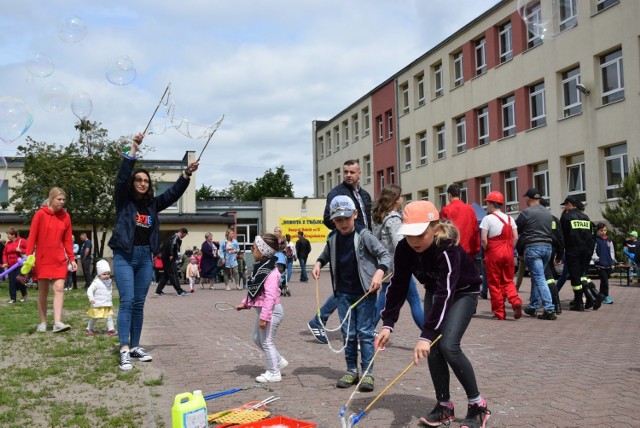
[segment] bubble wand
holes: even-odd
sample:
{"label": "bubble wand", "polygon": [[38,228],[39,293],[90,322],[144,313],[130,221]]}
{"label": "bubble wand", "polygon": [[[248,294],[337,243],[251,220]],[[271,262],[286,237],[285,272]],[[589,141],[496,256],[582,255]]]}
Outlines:
{"label": "bubble wand", "polygon": [[153,113],[144,130],[142,134],[145,136],[155,116],[159,109],[159,108],[163,103],[163,101],[165,97],[170,90],[171,83],[169,83],[166,88],[158,104]]}
{"label": "bubble wand", "polygon": [[222,116],[213,126],[213,128],[201,152],[196,161],[197,162],[199,162],[202,155],[207,147],[213,136],[214,135],[224,119],[224,115],[222,115]]}
{"label": "bubble wand", "polygon": [[[350,416],[349,421],[348,427],[353,427],[365,414],[379,399],[390,388],[416,364],[413,360],[390,384],[381,391],[378,395],[360,414],[356,415],[354,414]],[[430,343],[429,348],[433,347],[438,340],[443,336],[440,334]]]}

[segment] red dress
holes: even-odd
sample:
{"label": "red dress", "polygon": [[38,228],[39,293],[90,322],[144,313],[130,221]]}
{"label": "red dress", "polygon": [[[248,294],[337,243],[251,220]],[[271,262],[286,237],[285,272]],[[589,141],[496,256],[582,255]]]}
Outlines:
{"label": "red dress", "polygon": [[32,220],[25,254],[30,255],[36,252],[36,260],[33,273],[33,279],[62,279],[67,277],[67,255],[73,258],[72,230],[71,219],[68,213],[62,209],[56,212],[52,211],[49,207],[43,205],[35,214]]}

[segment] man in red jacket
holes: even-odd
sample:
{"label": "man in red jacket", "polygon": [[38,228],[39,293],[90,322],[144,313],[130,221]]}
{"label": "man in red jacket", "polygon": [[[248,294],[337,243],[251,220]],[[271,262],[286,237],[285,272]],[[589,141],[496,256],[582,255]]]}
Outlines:
{"label": "man in red jacket", "polygon": [[460,240],[459,244],[471,258],[474,262],[480,250],[480,241],[478,221],[474,209],[469,205],[460,200],[460,187],[456,184],[451,184],[447,189],[447,195],[450,203],[441,209],[440,218],[445,218],[450,220],[457,228],[460,234]]}

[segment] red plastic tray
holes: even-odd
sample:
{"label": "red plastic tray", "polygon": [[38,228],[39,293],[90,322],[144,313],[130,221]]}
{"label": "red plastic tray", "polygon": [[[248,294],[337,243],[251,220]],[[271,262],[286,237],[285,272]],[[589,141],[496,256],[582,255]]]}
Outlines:
{"label": "red plastic tray", "polygon": [[280,425],[285,425],[290,428],[316,428],[316,424],[310,422],[298,420],[290,418],[283,416],[274,417],[254,422],[238,425],[236,425],[236,428],[265,428]]}

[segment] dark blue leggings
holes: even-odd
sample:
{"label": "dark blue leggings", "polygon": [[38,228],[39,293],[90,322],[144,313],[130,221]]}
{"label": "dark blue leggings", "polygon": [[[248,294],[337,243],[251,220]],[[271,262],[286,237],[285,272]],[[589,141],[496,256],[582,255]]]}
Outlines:
{"label": "dark blue leggings", "polygon": [[[429,369],[436,393],[436,397],[439,402],[446,402],[450,400],[450,379],[449,366],[465,391],[468,398],[475,398],[479,396],[474,370],[470,362],[461,349],[460,343],[472,317],[477,303],[478,294],[461,294],[456,296],[448,312],[443,326],[441,330],[442,336],[432,347],[428,360]],[[426,291],[424,302],[424,311],[427,315],[432,307],[433,294]]]}

